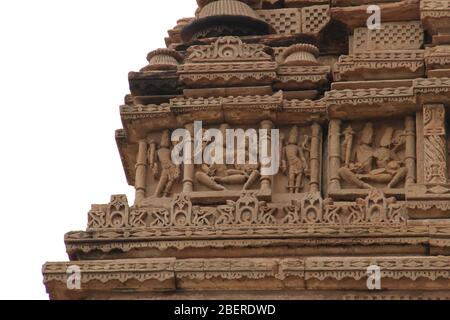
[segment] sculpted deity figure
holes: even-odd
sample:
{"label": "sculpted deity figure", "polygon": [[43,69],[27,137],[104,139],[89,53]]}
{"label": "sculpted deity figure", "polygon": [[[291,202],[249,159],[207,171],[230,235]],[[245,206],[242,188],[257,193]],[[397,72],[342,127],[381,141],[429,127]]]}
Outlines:
{"label": "sculpted deity figure", "polygon": [[343,155],[345,156],[345,164],[339,171],[340,177],[349,183],[363,189],[370,189],[374,188],[367,182],[387,184],[387,188],[393,188],[399,184],[407,175],[407,170],[397,154],[405,144],[404,136],[401,131],[396,132],[396,137],[394,137],[394,129],[389,127],[385,129],[378,148],[374,148],[374,131],[373,124],[369,122],[365,124],[360,140],[355,149],[353,151],[353,137],[354,133],[350,126],[344,132]]}
{"label": "sculpted deity figure", "polygon": [[[212,190],[217,191],[223,191],[227,189],[223,186],[216,181],[217,177],[227,175],[227,167],[225,163],[220,164],[216,163],[209,164],[203,163],[201,166],[201,171],[196,172],[196,180],[201,184],[207,187]],[[216,156],[215,149],[211,149],[209,157],[213,160]],[[228,124],[224,124],[219,128],[222,133],[228,129]],[[225,141],[223,141],[222,151],[224,156],[226,154]],[[206,147],[206,141],[203,141],[203,144],[201,152],[203,153]]]}
{"label": "sculpted deity figure", "polygon": [[244,185],[242,190],[249,190],[257,181],[260,177],[260,173],[259,171],[260,167],[260,163],[254,164],[248,163],[249,157],[249,141],[247,141],[245,153],[246,159],[245,163],[238,163],[237,158],[237,153],[235,153],[235,163],[232,168],[228,168],[226,172],[227,176],[217,177],[216,176],[215,181],[219,183],[233,185]]}
{"label": "sculpted deity figure", "polygon": [[[247,190],[257,181],[260,176],[259,171],[259,164],[238,164],[236,160],[235,164],[231,165],[214,163],[214,164],[201,164],[201,171],[196,172],[196,180],[203,185],[215,191],[223,191],[228,189],[223,185],[243,185],[243,189]],[[229,128],[229,124],[223,124],[219,127],[223,138],[222,154],[224,158],[227,154],[226,141],[226,132]],[[214,158],[215,153],[213,148],[211,151],[211,158]],[[248,156],[248,150],[246,150],[246,156]]]}
{"label": "sculpted deity figure", "polygon": [[[367,178],[367,180],[380,183],[388,183],[387,188],[394,188],[404,180],[408,172],[402,160],[398,155],[398,151],[404,146],[406,142],[403,132],[399,131],[395,131],[395,138],[393,128],[387,128],[380,142],[380,146],[374,151],[374,159],[376,164],[377,170],[373,171]],[[362,179],[366,179],[363,175]]]}
{"label": "sculpted deity figure", "polygon": [[304,179],[307,174],[308,168],[305,150],[309,152],[308,147],[309,137],[305,136],[303,144],[299,144],[299,131],[297,126],[294,126],[291,130],[286,144],[283,148],[281,156],[281,171],[288,176],[288,188],[289,193],[300,193],[304,185]]}
{"label": "sculpted deity figure", "polygon": [[180,179],[181,173],[180,166],[173,164],[171,156],[171,147],[170,134],[168,130],[165,130],[162,135],[160,145],[158,150],[155,141],[150,141],[150,146],[148,158],[149,167],[152,168],[155,179],[159,179],[155,192],[155,197],[169,197],[174,184]]}

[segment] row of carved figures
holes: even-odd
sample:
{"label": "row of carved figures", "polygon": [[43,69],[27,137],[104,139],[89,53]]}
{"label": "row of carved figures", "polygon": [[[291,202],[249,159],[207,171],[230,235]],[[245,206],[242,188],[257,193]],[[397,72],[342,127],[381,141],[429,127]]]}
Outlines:
{"label": "row of carved figures", "polygon": [[[290,130],[287,140],[284,135],[280,133],[279,154],[279,168],[281,173],[287,177],[288,181],[285,192],[292,193],[300,193],[305,189],[306,179],[311,179],[311,171],[319,168],[311,168],[311,152],[312,148],[319,153],[320,143],[316,138],[316,146],[311,146],[314,142],[313,137],[306,134],[301,135],[298,126],[293,126]],[[260,162],[251,162],[249,154],[249,144],[247,139],[245,146],[245,162],[241,163],[237,161],[233,164],[217,163],[196,165],[194,177],[196,182],[210,190],[217,191],[226,191],[228,186],[240,186],[242,190],[252,190],[262,179]],[[150,169],[154,178],[158,181],[153,197],[169,197],[175,184],[182,180],[183,171],[190,170],[184,165],[176,164],[172,158],[172,152],[176,144],[172,142],[169,130],[164,130],[160,139],[160,143],[156,143],[153,136],[149,136],[143,143],[145,145],[143,149],[147,149],[144,162],[138,163],[137,167],[144,166]],[[219,130],[225,136],[230,127],[227,123],[219,126]],[[319,125],[314,125],[312,131],[317,137],[320,132]],[[222,155],[227,155],[227,147],[223,138]],[[214,148],[209,151],[212,159],[214,158],[216,149]],[[202,153],[207,149],[207,143],[203,140]],[[142,177],[137,177],[138,183],[142,185]],[[234,155],[238,154],[236,145]],[[317,176],[320,172],[313,172]],[[316,154],[315,159],[320,155]],[[191,130],[191,126],[186,126]]]}
{"label": "row of carved figures", "polygon": [[[160,143],[155,142],[155,133],[140,142],[136,175],[136,187],[140,199],[144,198],[147,186],[146,175],[147,169],[151,171],[156,182],[153,197],[171,197],[174,186],[178,183],[183,184],[182,192],[187,193],[194,191],[194,187],[218,192],[225,191],[230,187],[234,190],[271,190],[275,179],[279,179],[274,183],[283,183],[284,193],[297,194],[307,192],[320,192],[323,153],[322,144],[322,128],[318,123],[308,127],[294,126],[280,129],[278,149],[270,152],[279,152],[279,172],[272,177],[263,176],[260,162],[253,163],[249,162],[249,143],[245,144],[246,163],[242,164],[202,164],[182,165],[174,163],[171,153],[177,144],[172,142],[170,130],[164,130],[160,137]],[[386,189],[403,188],[406,183],[414,183],[416,179],[416,132],[414,116],[407,116],[404,121],[398,121],[392,125],[372,122],[343,124],[339,119],[330,122],[328,136],[328,158],[328,174],[327,181],[330,190],[355,189],[363,189],[367,190],[377,188]],[[205,141],[201,147],[201,152],[209,152],[213,159],[217,149],[208,147]],[[224,134],[231,127],[227,124],[221,124],[218,130]],[[273,123],[266,121],[260,128],[273,128]],[[224,156],[227,152],[224,138],[222,150]],[[187,125],[188,130],[193,131],[193,125]]]}

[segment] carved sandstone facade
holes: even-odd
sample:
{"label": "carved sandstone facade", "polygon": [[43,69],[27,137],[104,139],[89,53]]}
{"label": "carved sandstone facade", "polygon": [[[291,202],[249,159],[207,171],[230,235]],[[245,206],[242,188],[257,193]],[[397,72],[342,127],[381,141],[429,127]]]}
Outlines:
{"label": "carved sandstone facade", "polygon": [[[180,19],[166,39],[167,48],[153,50],[148,56],[149,64],[141,70],[129,73],[130,91],[120,109],[123,127],[115,133],[127,181],[136,189],[135,203],[129,203],[126,196],[114,194],[108,204],[93,205],[88,214],[88,230],[67,233],[65,241],[70,262],[44,264],[44,282],[52,299],[138,298],[149,299],[174,298],[205,298],[240,299],[262,298],[367,299],[450,299],[450,148],[448,126],[450,99],[450,0],[381,1],[382,29],[370,30],[366,27],[368,1],[230,0],[199,0],[195,17]],[[176,143],[169,138],[174,130],[184,128],[194,136],[194,121],[203,121],[204,129],[215,128],[222,132],[228,129],[279,129],[279,151],[280,171],[272,176],[264,176],[261,163],[238,165],[176,164],[170,156]],[[382,291],[370,291],[367,286],[367,267],[380,266]],[[81,269],[81,289],[67,289],[68,267],[76,265]]]}

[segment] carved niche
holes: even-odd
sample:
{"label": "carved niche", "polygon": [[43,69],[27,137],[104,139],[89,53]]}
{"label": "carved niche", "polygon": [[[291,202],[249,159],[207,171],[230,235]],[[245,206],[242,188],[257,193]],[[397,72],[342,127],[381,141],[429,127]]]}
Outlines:
{"label": "carved niche", "polygon": [[394,195],[404,193],[405,185],[414,183],[416,179],[415,175],[416,169],[416,146],[415,121],[413,117],[409,116],[402,120],[380,121],[343,122],[339,120],[332,120],[330,123],[328,143],[328,193],[333,196],[352,197],[359,195],[365,195],[373,189],[382,189],[387,194]]}
{"label": "carved niche", "polygon": [[[224,147],[215,148],[211,148],[212,144],[207,141],[204,142],[199,151],[203,160],[201,164],[195,164],[193,176],[194,180],[194,191],[198,193],[203,193],[209,191],[218,192],[223,195],[224,199],[229,195],[233,194],[237,195],[244,191],[248,191],[252,190],[256,191],[264,189],[270,192],[269,178],[262,176],[258,153],[259,153],[259,146],[258,141],[250,141],[249,136],[245,135],[245,146],[239,145],[237,139],[234,140],[233,158],[226,159],[231,156],[229,152],[232,146],[227,145],[227,139],[226,138],[228,130],[242,130],[245,134],[256,133],[260,139],[258,125],[254,126],[244,126],[234,127],[224,123],[208,128],[203,128],[203,135],[207,129],[218,130],[224,139],[217,143],[222,143]],[[222,159],[222,163],[215,162],[210,164],[204,160],[208,157],[219,160]],[[238,159],[240,154],[238,148],[244,153],[245,159]],[[270,130],[273,124],[270,122],[267,129]],[[216,154],[220,148],[220,155]],[[257,152],[252,154],[252,150]],[[262,123],[261,128],[265,127]],[[208,138],[204,137],[208,140],[213,141]]]}
{"label": "carved niche", "polygon": [[173,144],[171,140],[171,131],[165,130],[161,133],[151,133],[144,139],[140,140],[138,147],[135,182],[136,194],[136,204],[141,204],[144,199],[149,198],[171,198],[176,194],[182,191],[182,166],[174,164],[172,160],[172,156]]}
{"label": "carved niche", "polygon": [[[279,159],[279,172],[271,176],[264,176],[258,153],[257,163],[250,162],[249,150],[250,144],[246,139],[245,152],[246,162],[242,165],[239,161],[232,164],[195,164],[193,171],[194,185],[193,192],[199,194],[205,194],[205,192],[216,192],[224,197],[233,195],[237,196],[242,192],[258,192],[262,194],[273,195],[278,194],[280,198],[289,200],[299,194],[319,192],[321,184],[321,169],[322,131],[320,125],[314,124],[310,126],[288,126],[279,128],[278,155],[269,152],[273,160]],[[240,126],[235,128],[227,124],[222,124],[213,127],[224,133],[229,129],[242,129],[245,133],[252,129],[259,133],[258,126]],[[269,130],[273,128],[273,123],[264,120],[259,127]],[[270,147],[275,146],[274,137],[269,136]],[[224,158],[227,152],[225,144],[222,154]],[[207,146],[204,145],[202,152],[204,157]],[[235,148],[235,158],[239,153]],[[258,152],[262,146],[258,145]],[[237,140],[234,147],[237,148]],[[188,172],[187,167],[184,172]]]}

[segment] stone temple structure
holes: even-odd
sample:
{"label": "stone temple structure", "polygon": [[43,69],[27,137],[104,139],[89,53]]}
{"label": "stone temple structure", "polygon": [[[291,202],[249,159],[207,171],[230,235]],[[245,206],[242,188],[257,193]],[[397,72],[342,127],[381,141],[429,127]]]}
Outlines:
{"label": "stone temple structure", "polygon": [[[450,299],[450,0],[270,0],[198,0],[195,16],[179,20],[166,39],[167,47],[149,52],[147,67],[129,74],[130,92],[120,110],[123,128],[116,131],[116,140],[128,184],[136,187],[135,203],[130,203],[125,195],[113,195],[109,203],[92,205],[86,230],[66,233],[65,242],[70,262],[48,263],[43,266],[44,282],[51,299]],[[264,164],[231,165],[175,164],[170,155],[176,144],[171,138],[172,132],[182,127],[195,134],[194,121],[203,121],[204,129],[268,129],[268,140],[273,140],[271,129],[279,129],[279,145],[280,169],[276,175],[262,175]],[[368,29],[368,5],[377,5],[381,12],[381,28]],[[77,290],[67,286],[70,266],[80,267],[80,286]],[[373,267],[378,268],[381,282],[373,288],[368,285]]]}

